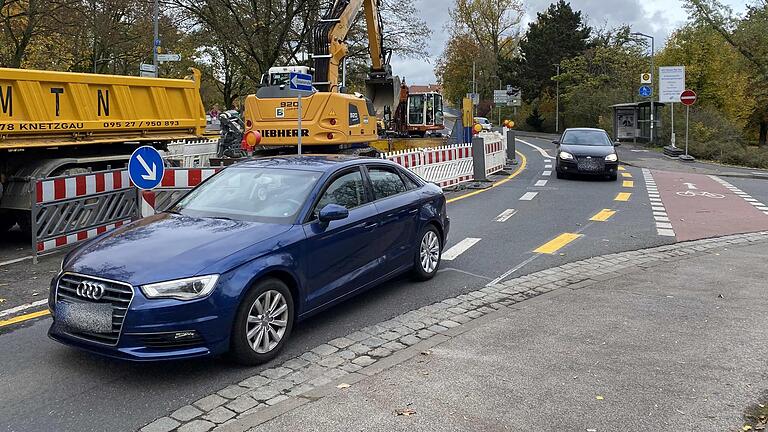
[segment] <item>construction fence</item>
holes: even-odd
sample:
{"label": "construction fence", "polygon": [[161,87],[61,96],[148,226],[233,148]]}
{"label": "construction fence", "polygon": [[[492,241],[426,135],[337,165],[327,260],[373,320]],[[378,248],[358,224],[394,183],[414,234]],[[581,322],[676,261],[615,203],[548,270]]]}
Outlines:
{"label": "construction fence", "polygon": [[[38,256],[92,238],[130,222],[166,210],[189,191],[223,168],[219,167],[199,167],[209,165],[209,158],[215,155],[215,147],[209,141],[191,142],[189,148],[170,148],[168,159],[181,158],[183,168],[166,168],[160,185],[152,191],[142,191],[132,185],[126,168],[42,179],[32,178],[29,183],[30,191],[34,191],[31,209],[32,248],[35,262]],[[480,133],[471,143],[386,153],[381,156],[409,169],[427,181],[446,187],[474,180],[485,180],[485,176],[501,171],[508,161],[506,133]]]}

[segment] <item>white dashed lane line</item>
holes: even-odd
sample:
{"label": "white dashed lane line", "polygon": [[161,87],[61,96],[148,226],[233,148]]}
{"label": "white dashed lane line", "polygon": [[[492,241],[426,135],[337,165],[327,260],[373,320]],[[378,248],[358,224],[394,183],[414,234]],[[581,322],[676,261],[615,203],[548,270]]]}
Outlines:
{"label": "white dashed lane line", "polygon": [[513,209],[507,209],[497,216],[494,220],[497,222],[505,222],[508,220],[517,213],[517,210]]}
{"label": "white dashed lane line", "polygon": [[465,238],[452,247],[447,250],[442,254],[441,259],[447,261],[451,261],[455,259],[465,252],[470,248],[481,240],[480,238]]}
{"label": "white dashed lane line", "polygon": [[548,180],[538,180],[535,184],[535,186],[540,187],[546,186]]}
{"label": "white dashed lane line", "polygon": [[730,183],[724,180],[719,177],[712,175],[708,176],[735,194],[740,197],[760,211],[767,215],[768,215],[768,206],[759,201]]}
{"label": "white dashed lane line", "polygon": [[665,208],[661,200],[659,192],[650,170],[643,168],[642,171],[650,203],[652,207],[652,211],[658,235],[663,236],[676,237]]}
{"label": "white dashed lane line", "polygon": [[545,170],[544,172],[543,170],[542,176],[551,176],[551,170]]}
{"label": "white dashed lane line", "polygon": [[538,192],[527,192],[518,200],[525,201],[530,201],[535,197],[537,196]]}

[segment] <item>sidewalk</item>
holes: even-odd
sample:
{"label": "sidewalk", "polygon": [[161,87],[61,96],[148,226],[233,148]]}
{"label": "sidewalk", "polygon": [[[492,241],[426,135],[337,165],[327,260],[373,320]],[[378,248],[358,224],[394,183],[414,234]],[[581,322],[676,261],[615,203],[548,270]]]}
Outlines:
{"label": "sidewalk", "polygon": [[374,431],[523,430],[604,431],[627,430],[679,431],[684,430],[709,431],[742,430],[744,411],[768,395],[765,348],[768,332],[768,276],[768,232],[689,242],[593,258],[536,273],[427,306],[319,346],[302,355],[202,399],[148,425],[143,431],[178,430],[228,431],[301,431],[366,430]]}

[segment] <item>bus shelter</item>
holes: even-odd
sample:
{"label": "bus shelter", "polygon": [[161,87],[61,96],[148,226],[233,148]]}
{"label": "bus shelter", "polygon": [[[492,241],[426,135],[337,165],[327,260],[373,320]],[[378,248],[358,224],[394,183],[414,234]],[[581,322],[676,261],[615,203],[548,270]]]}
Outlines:
{"label": "bus shelter", "polygon": [[[651,106],[650,101],[645,101],[612,105],[613,111],[613,138],[617,141],[650,142],[651,111]],[[654,135],[655,140],[658,140],[658,134],[661,128],[660,110],[664,107],[665,103],[654,102],[654,123],[656,131]]]}

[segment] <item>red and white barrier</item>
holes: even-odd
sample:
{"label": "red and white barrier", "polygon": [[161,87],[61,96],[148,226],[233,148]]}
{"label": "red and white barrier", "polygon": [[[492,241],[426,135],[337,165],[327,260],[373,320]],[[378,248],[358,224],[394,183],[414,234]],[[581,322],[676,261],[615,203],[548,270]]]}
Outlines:
{"label": "red and white barrier", "polygon": [[127,170],[87,174],[82,174],[69,177],[62,177],[50,179],[38,180],[36,183],[36,203],[47,203],[67,199],[87,196],[104,192],[108,192],[133,187],[133,184],[130,182]]}
{"label": "red and white barrier", "polygon": [[[382,157],[406,167],[427,181],[436,183],[442,187],[450,186],[473,180],[473,160],[471,143],[430,148],[411,149],[385,153]],[[495,132],[479,134],[484,140],[485,168],[487,175],[503,170],[506,162],[506,143],[501,134]]]}
{"label": "red and white barrier", "polygon": [[119,227],[131,221],[129,219],[127,220],[119,221],[101,226],[95,228],[57,237],[53,239],[42,241],[36,243],[36,249],[37,253],[41,253],[48,252],[54,249],[69,245],[95,237],[101,234]]}

